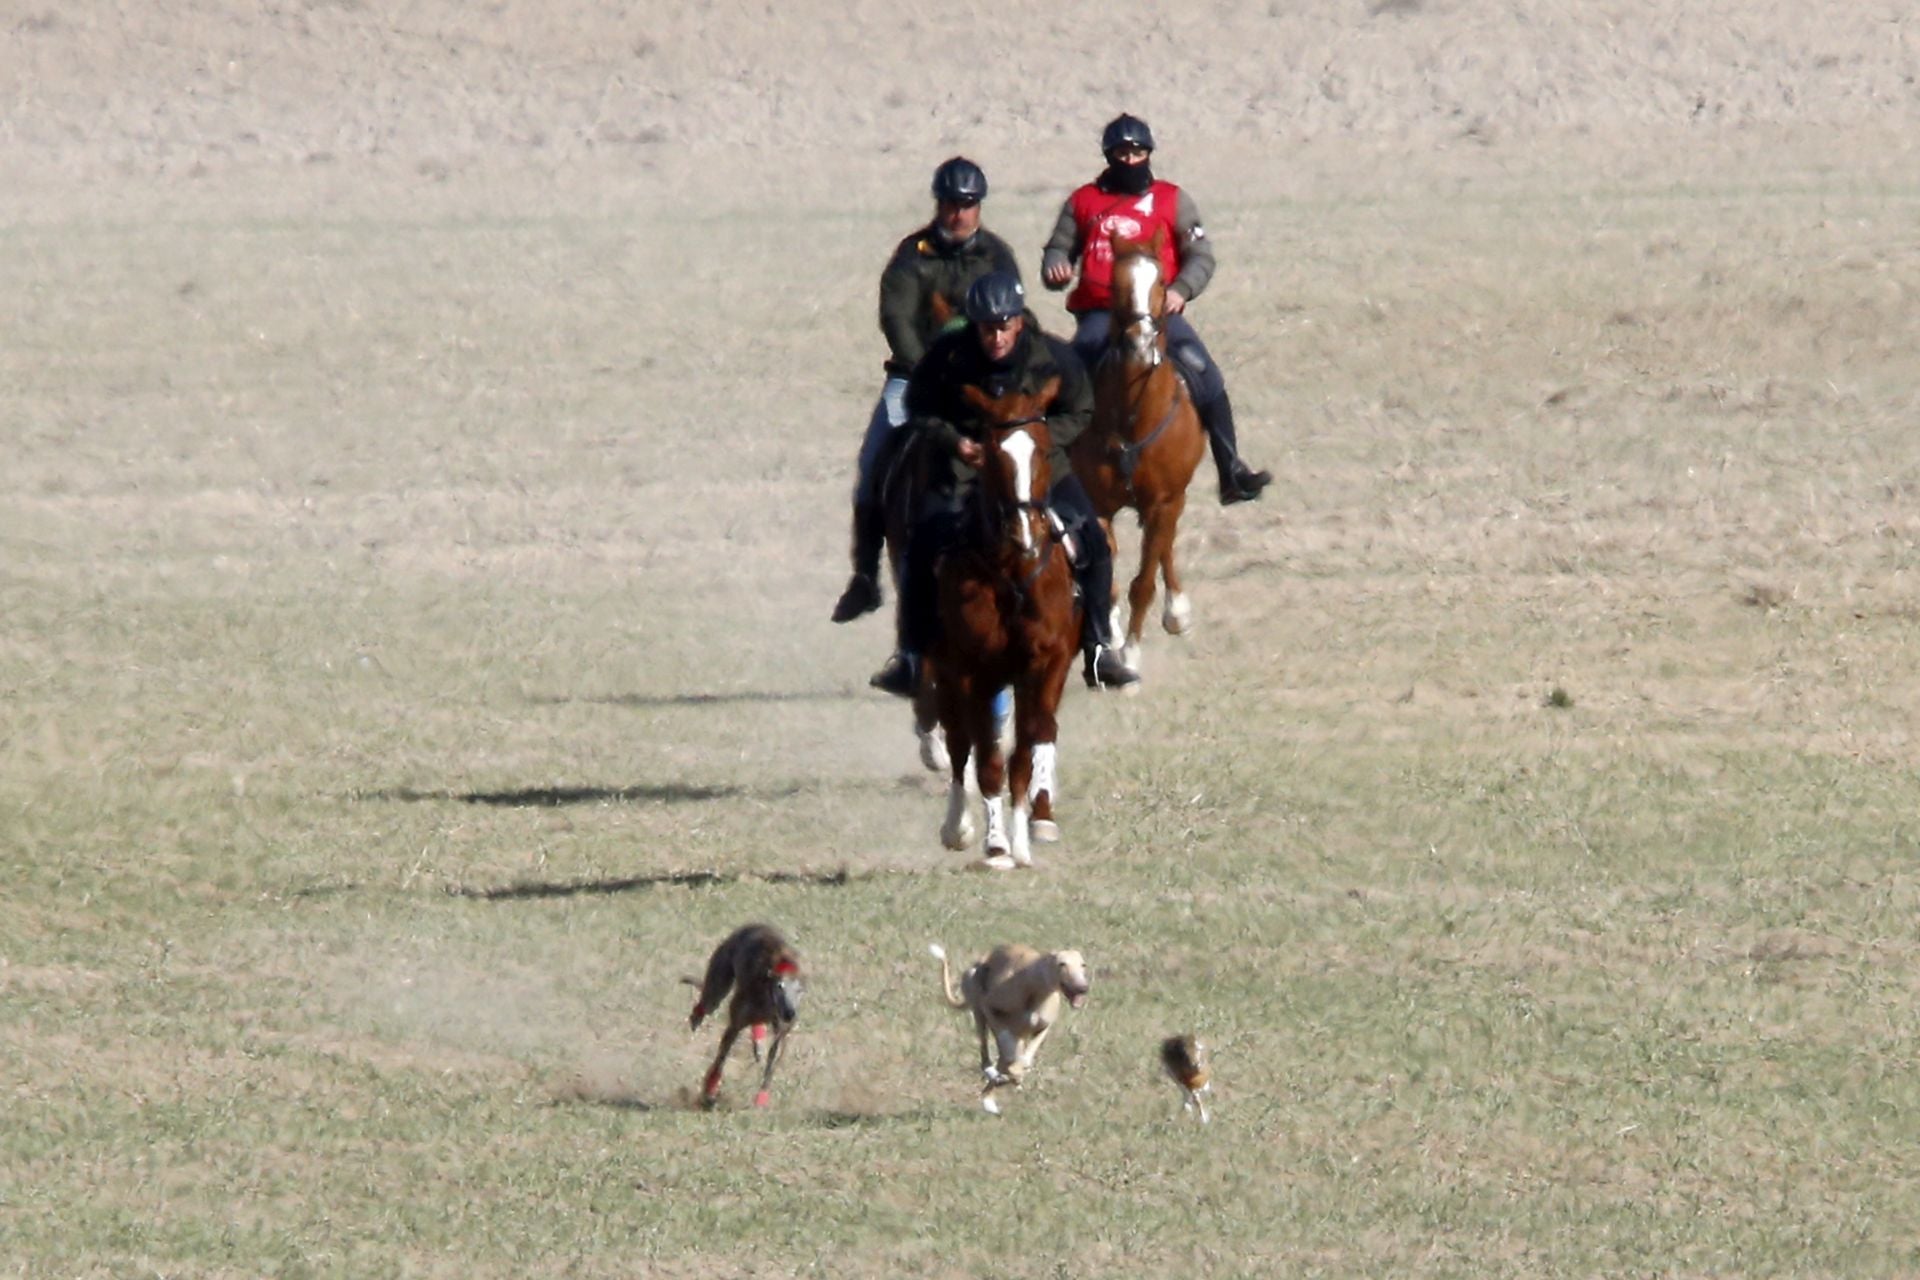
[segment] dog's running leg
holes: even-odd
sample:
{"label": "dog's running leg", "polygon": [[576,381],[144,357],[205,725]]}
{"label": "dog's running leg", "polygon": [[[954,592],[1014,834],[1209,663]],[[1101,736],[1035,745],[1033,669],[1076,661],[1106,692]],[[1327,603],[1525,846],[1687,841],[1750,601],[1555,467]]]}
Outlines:
{"label": "dog's running leg", "polygon": [[993,1060],[989,1047],[989,1034],[986,1020],[981,1012],[976,1007],[973,1011],[979,1045],[981,1072],[990,1080],[994,1077]]}
{"label": "dog's running leg", "polygon": [[760,1062],[762,1055],[762,1045],[767,1037],[767,1029],[765,1023],[752,1023],[750,1029],[750,1045],[752,1060],[756,1063]]}
{"label": "dog's running leg", "polygon": [[741,1029],[739,1024],[730,1023],[723,1033],[719,1048],[704,1082],[702,1104],[704,1109],[711,1109],[717,1105],[725,1061]]}
{"label": "dog's running leg", "polygon": [[754,1104],[758,1109],[770,1106],[770,1084],[778,1058],[782,1049],[788,1028],[783,1026],[776,1030],[768,1047],[760,1090],[755,1097]]}

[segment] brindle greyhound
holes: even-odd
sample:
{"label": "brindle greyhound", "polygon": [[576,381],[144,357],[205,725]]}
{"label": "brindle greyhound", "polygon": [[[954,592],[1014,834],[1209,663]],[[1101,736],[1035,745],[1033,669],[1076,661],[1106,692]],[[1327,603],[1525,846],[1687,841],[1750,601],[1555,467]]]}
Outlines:
{"label": "brindle greyhound", "polygon": [[755,1107],[770,1105],[770,1083],[786,1035],[796,1019],[798,1000],[803,989],[798,954],[777,929],[764,923],[741,927],[721,942],[711,955],[699,996],[689,1017],[690,1030],[697,1030],[706,1016],[732,991],[725,1031],[703,1087],[702,1105],[709,1109],[717,1104],[725,1059],[741,1031],[751,1026],[756,1058],[766,1027],[773,1029]]}

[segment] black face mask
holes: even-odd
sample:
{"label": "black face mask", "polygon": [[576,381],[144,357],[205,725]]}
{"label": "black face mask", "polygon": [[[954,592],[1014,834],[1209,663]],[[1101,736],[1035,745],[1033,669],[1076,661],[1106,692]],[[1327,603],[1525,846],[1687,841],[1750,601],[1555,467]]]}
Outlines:
{"label": "black face mask", "polygon": [[1106,191],[1135,196],[1144,194],[1154,181],[1149,160],[1136,164],[1110,163],[1101,176],[1099,186]]}

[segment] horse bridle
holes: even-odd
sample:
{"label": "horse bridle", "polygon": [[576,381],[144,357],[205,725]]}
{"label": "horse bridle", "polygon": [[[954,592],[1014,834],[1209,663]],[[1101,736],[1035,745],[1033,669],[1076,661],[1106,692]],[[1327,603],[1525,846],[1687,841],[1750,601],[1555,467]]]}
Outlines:
{"label": "horse bridle", "polygon": [[[1030,530],[1033,516],[1037,516],[1046,536],[1022,548],[1022,561],[1031,561],[1032,567],[1021,581],[1013,583],[1017,597],[1024,598],[1047,564],[1052,547],[1061,543],[1045,495],[1008,501],[996,493],[988,494],[986,484],[979,487],[982,498],[991,498],[996,529],[1004,530],[1014,517],[1024,517]],[[1045,423],[1044,416],[1030,416],[1006,422],[992,424],[992,430],[996,437],[1018,429]]]}

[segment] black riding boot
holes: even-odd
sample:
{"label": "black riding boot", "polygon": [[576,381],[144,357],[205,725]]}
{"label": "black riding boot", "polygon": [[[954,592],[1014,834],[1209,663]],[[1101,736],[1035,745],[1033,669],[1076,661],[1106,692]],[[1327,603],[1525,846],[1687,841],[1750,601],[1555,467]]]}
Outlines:
{"label": "black riding boot", "polygon": [[882,601],[879,580],[879,559],[884,539],[884,511],[877,503],[856,503],[854,511],[852,553],[853,572],[832,613],[832,622],[845,623],[876,609]]}
{"label": "black riding boot", "polygon": [[1090,522],[1080,530],[1083,537],[1099,540],[1097,552],[1085,553],[1074,569],[1083,604],[1082,648],[1085,660],[1083,674],[1086,684],[1096,689],[1125,687],[1139,682],[1140,676],[1126,667],[1114,646],[1111,630],[1112,592],[1112,561],[1099,526]]}
{"label": "black riding boot", "polygon": [[1207,434],[1219,479],[1221,505],[1256,499],[1273,478],[1266,470],[1254,471],[1239,457],[1232,409],[1228,395],[1223,390],[1218,396],[1196,407]]}
{"label": "black riding boot", "polygon": [[947,542],[944,528],[923,527],[912,530],[903,558],[896,617],[897,650],[869,681],[871,686],[900,697],[911,697],[917,686],[921,656],[931,644],[939,629],[937,588],[933,563]]}

